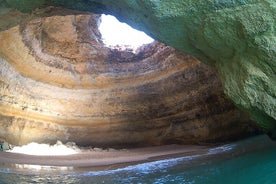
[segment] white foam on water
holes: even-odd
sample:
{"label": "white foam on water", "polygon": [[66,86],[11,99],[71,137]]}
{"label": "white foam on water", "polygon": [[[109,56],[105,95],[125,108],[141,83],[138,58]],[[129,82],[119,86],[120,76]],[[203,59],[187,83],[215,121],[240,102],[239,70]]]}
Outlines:
{"label": "white foam on water", "polygon": [[175,158],[161,160],[144,163],[135,165],[128,166],[123,168],[119,168],[114,170],[94,171],[83,173],[84,176],[98,176],[109,175],[117,173],[128,172],[132,172],[145,174],[149,174],[158,171],[165,170],[168,168],[173,167],[180,163],[181,162],[187,162],[207,156],[210,156],[223,153],[228,152],[235,148],[236,144],[229,144],[225,145],[209,149],[209,151],[205,153]]}

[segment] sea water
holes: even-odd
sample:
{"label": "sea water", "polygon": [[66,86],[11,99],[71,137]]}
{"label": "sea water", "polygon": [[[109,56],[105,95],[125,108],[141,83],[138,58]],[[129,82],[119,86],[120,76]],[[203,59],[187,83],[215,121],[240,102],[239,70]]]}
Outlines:
{"label": "sea water", "polygon": [[14,183],[18,184],[37,183],[64,183],[68,184],[73,183],[78,183],[82,184],[89,183],[103,183],[114,184],[118,183],[129,184],[175,184],[179,183],[184,184],[276,184],[276,144],[264,135],[254,137],[241,141],[209,149],[208,153],[190,156],[169,159],[134,165],[112,170],[92,171],[83,171],[72,169],[67,170],[65,169],[58,170],[49,168],[48,170],[30,169],[16,169],[3,165],[0,171],[0,183]]}

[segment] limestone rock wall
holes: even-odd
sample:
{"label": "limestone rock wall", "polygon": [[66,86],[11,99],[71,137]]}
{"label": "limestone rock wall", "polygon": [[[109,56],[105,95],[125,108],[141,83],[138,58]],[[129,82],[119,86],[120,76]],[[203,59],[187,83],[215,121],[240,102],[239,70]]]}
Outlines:
{"label": "limestone rock wall", "polygon": [[221,0],[166,0],[162,1],[148,0],[124,0],[120,1],[98,0],[84,1],[80,2],[63,0],[52,0],[51,4],[87,11],[101,11],[111,13],[132,25],[143,30],[156,39],[194,56],[207,64],[215,66],[218,71],[223,84],[225,93],[231,98],[238,107],[247,111],[253,120],[272,138],[276,139],[276,53],[275,49],[276,41],[276,0],[233,0],[229,1]]}
{"label": "limestone rock wall", "polygon": [[182,53],[168,46],[157,42],[141,47],[138,53],[134,54],[128,51],[113,50],[104,46],[97,28],[98,15],[88,14],[61,9],[50,8],[26,18],[20,25],[10,27],[0,33],[0,138],[4,139],[13,144],[21,145],[32,141],[53,143],[57,140],[75,142],[79,145],[89,145],[101,147],[117,147],[136,146],[159,145],[171,143],[196,143],[219,142],[239,138],[247,135],[254,134],[255,129],[247,115],[239,110],[225,97],[221,83],[214,69],[206,66],[193,57]]}

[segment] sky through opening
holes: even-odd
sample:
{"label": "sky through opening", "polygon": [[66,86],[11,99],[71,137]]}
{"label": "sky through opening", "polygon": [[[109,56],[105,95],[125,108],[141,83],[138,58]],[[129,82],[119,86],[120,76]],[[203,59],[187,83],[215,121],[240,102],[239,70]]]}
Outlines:
{"label": "sky through opening", "polygon": [[138,30],[134,29],[130,26],[117,20],[114,16],[102,14],[101,18],[101,22],[99,26],[99,29],[102,35],[102,38],[105,45],[109,47],[114,47],[119,46],[124,47],[135,50],[144,44],[148,44],[154,41],[154,40],[143,32]]}

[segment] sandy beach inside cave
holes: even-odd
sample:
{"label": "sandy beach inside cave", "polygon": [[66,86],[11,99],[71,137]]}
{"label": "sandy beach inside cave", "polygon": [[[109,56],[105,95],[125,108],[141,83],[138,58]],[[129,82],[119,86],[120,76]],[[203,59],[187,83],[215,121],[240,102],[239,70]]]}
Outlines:
{"label": "sandy beach inside cave", "polygon": [[209,148],[205,146],[185,145],[168,145],[166,146],[160,146],[141,148],[127,149],[117,150],[113,149],[105,150],[82,150],[76,154],[63,156],[37,156],[6,152],[0,152],[0,165],[10,165],[19,168],[27,168],[28,165],[53,166],[54,167],[68,167],[76,169],[85,169],[94,170],[113,169],[131,165],[158,160],[186,156],[201,154],[208,152]]}

